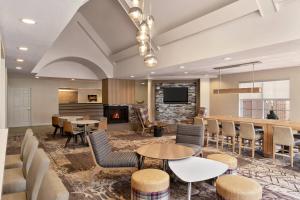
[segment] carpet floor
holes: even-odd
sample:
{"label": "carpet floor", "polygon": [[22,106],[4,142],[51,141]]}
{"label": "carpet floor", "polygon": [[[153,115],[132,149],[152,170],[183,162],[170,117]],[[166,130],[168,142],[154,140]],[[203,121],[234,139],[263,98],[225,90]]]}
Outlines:
{"label": "carpet floor", "polygon": [[[95,173],[93,160],[89,148],[85,146],[71,142],[68,148],[64,148],[66,138],[57,135],[54,139],[52,133],[52,127],[44,126],[42,127],[33,127],[33,131],[38,138],[40,143],[40,148],[44,149],[51,160],[51,168],[56,171],[70,193],[70,200],[80,200],[84,199],[89,200],[122,199],[130,199],[130,179],[133,169],[104,169],[97,173]],[[238,158],[238,174],[255,179],[263,186],[263,199],[270,200],[293,200],[300,199],[300,157],[296,158],[294,168],[289,167],[289,160],[278,158],[276,165],[273,164],[272,159],[261,157],[258,151],[255,159],[249,158],[249,152],[245,151],[241,156],[231,153],[225,149],[226,153],[233,155]],[[175,143],[175,134],[167,134],[160,138],[155,138],[151,136],[141,136],[133,132],[121,130],[115,130],[111,129],[108,133],[114,151],[133,151],[142,145],[156,143]],[[193,184],[192,199],[211,200],[216,199],[215,187],[205,182]],[[15,154],[20,152],[20,144],[23,137],[24,129],[11,129],[7,149],[7,154]],[[187,188],[187,184],[177,181],[171,181],[170,187],[171,199],[186,199]],[[145,168],[159,168],[161,165],[160,161],[152,159],[145,159]],[[211,147],[207,147],[204,151],[205,155],[218,151]]]}

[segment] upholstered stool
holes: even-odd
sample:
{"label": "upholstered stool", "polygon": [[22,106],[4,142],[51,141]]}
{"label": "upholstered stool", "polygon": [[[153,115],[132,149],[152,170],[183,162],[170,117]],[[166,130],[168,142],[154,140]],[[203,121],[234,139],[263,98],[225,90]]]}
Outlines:
{"label": "upholstered stool", "polygon": [[143,169],[145,170],[141,170],[134,172],[131,178],[131,199],[134,200],[155,200],[168,200],[169,198],[169,176],[166,172],[156,169]]}
{"label": "upholstered stool", "polygon": [[224,173],[227,174],[236,174],[237,172],[237,159],[235,157],[225,154],[211,154],[207,156],[207,159],[209,159],[221,162],[229,166],[228,170]]}
{"label": "upholstered stool", "polygon": [[258,200],[262,199],[262,188],[259,183],[252,179],[245,177],[237,175],[225,175],[220,177],[219,177],[216,182],[216,186],[217,196],[218,200]]}

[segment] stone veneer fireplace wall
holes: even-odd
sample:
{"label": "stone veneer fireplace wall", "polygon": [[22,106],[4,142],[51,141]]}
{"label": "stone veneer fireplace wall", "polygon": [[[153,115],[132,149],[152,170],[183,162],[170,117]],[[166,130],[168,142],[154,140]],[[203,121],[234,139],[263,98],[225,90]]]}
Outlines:
{"label": "stone veneer fireplace wall", "polygon": [[[170,123],[193,118],[196,114],[197,88],[197,81],[185,82],[171,82],[167,81],[169,82],[162,82],[156,83],[154,84],[155,88],[155,119],[161,121],[166,121],[170,122]],[[188,103],[186,104],[165,104],[163,101],[164,94],[163,93],[163,88],[166,87],[188,87]]]}

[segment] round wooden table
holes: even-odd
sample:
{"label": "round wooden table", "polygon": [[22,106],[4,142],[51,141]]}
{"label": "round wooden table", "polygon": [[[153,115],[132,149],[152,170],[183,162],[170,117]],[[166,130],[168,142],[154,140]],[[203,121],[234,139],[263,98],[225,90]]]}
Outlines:
{"label": "round wooden table", "polygon": [[178,160],[187,158],[192,157],[195,153],[193,149],[191,148],[176,144],[149,144],[141,147],[137,149],[137,153],[141,156],[140,163],[141,161],[141,166],[143,166],[144,158],[146,157],[150,158],[163,160],[163,169],[166,170],[167,166],[167,161],[170,160]]}
{"label": "round wooden table", "polygon": [[84,133],[85,135],[84,140],[86,141],[83,141],[87,144],[86,140],[87,134],[87,126],[91,124],[96,124],[100,122],[101,121],[95,120],[79,120],[75,121],[71,121],[72,124],[81,125],[85,126],[84,127]]}

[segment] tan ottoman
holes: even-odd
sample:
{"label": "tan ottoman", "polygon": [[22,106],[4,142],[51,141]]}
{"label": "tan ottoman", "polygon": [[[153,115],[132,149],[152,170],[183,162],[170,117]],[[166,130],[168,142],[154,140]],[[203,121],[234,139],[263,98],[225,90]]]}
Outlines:
{"label": "tan ottoman", "polygon": [[169,194],[169,184],[170,180],[169,176],[166,172],[156,169],[143,169],[145,170],[141,170],[134,172],[131,178],[131,199],[134,200],[155,200],[168,200],[170,195]]}
{"label": "tan ottoman", "polygon": [[211,154],[207,156],[207,159],[209,159],[221,162],[229,166],[229,167],[225,174],[236,174],[237,172],[237,159],[234,157],[227,154]]}
{"label": "tan ottoman", "polygon": [[218,178],[216,182],[216,187],[217,195],[219,200],[258,200],[262,199],[262,188],[259,183],[252,179],[246,177],[235,175],[226,175]]}

